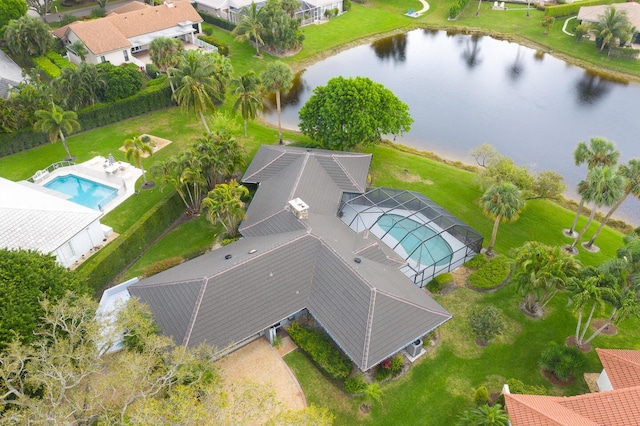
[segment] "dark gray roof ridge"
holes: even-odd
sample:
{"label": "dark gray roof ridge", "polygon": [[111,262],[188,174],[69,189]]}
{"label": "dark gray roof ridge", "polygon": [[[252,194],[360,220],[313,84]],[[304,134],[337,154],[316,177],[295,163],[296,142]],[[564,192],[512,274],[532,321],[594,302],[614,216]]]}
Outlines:
{"label": "dark gray roof ridge", "polygon": [[264,165],[257,170],[252,173],[251,175],[243,176],[242,181],[248,182],[252,182],[249,180],[254,176],[268,167],[277,160],[279,159],[286,154],[286,151],[283,151],[273,159],[264,164]]}
{"label": "dark gray roof ridge", "polygon": [[366,328],[365,337],[363,341],[363,354],[360,366],[361,365],[364,366],[368,365],[371,339],[373,331],[373,322],[375,309],[375,305],[377,294],[375,287],[372,290],[370,298],[368,314],[366,324]]}
{"label": "dark gray roof ridge", "polygon": [[[249,230],[271,219],[277,215],[283,212],[287,212],[286,208],[282,208],[284,209],[279,210],[268,216],[254,223],[253,223],[246,227],[240,227],[241,231],[244,231]],[[298,223],[299,221],[307,230],[308,233],[309,231],[309,227],[305,222],[298,219]]]}
{"label": "dark gray roof ridge", "polygon": [[353,184],[353,186],[357,188],[360,192],[365,192],[366,188],[361,187],[358,183],[351,175],[341,162],[340,163],[339,158],[345,158],[348,156],[342,155],[340,156],[336,155],[332,155],[335,161],[343,171],[345,174]]}
{"label": "dark gray roof ridge", "polygon": [[189,321],[187,330],[184,337],[182,344],[188,347],[189,340],[190,340],[194,325],[198,315],[202,302],[209,280],[210,279],[206,279],[201,286],[191,317]]}
{"label": "dark gray roof ridge", "polygon": [[301,164],[297,174],[296,179],[291,188],[288,199],[291,200],[293,199],[301,179],[306,167],[307,163],[309,159],[309,155],[304,155],[303,157],[302,164]]}

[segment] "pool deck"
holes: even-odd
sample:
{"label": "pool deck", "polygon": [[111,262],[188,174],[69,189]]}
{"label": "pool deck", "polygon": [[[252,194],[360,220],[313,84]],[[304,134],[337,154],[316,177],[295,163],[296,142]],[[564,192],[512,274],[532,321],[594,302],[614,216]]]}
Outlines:
{"label": "pool deck", "polygon": [[104,156],[97,156],[85,162],[69,166],[60,167],[40,177],[36,184],[43,186],[50,181],[57,177],[72,174],[105,185],[113,187],[118,189],[118,196],[106,205],[102,210],[103,214],[106,214],[112,210],[136,192],[135,187],[136,182],[142,175],[142,170],[124,162],[116,162],[110,165]]}

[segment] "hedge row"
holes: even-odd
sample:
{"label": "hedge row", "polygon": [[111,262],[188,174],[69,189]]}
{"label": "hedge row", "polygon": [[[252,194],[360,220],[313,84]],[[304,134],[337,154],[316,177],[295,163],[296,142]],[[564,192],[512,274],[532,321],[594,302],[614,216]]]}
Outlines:
{"label": "hedge row", "polygon": [[198,12],[201,16],[204,21],[211,24],[228,31],[233,31],[237,25],[227,20],[211,15],[199,9]]}
{"label": "hedge row", "polygon": [[66,58],[54,51],[49,51],[46,53],[46,57],[52,61],[57,67],[61,69],[68,68],[77,68],[76,65],[71,62]]}
{"label": "hedge row", "polygon": [[61,74],[60,68],[56,65],[48,58],[45,56],[40,56],[32,59],[33,63],[37,68],[41,69],[44,73],[49,79],[53,79],[57,77]]}
{"label": "hedge row", "polygon": [[616,3],[622,3],[627,0],[585,0],[583,1],[568,4],[554,5],[546,7],[546,16],[559,17],[577,14],[581,7],[600,5],[606,5]]}
{"label": "hedge row", "polygon": [[215,38],[216,37],[205,35],[200,35],[199,38],[200,39],[205,42],[210,44],[213,45],[218,48],[218,53],[223,56],[228,57],[229,55],[229,46],[224,43]]}
{"label": "hedge row", "polygon": [[449,19],[454,19],[467,7],[470,2],[470,0],[455,0],[453,4],[451,6],[449,10]]}
{"label": "hedge row", "polygon": [[332,342],[323,334],[311,329],[302,326],[295,322],[291,324],[288,332],[293,341],[305,352],[307,353],[323,372],[336,379],[343,380],[347,378],[351,370],[351,363],[349,359],[333,346]]}
{"label": "hedge row", "polygon": [[78,267],[78,273],[91,287],[97,293],[104,289],[114,278],[141,255],[143,248],[147,247],[181,215],[185,209],[184,204],[178,194],[174,192],[171,196],[163,199],[145,214],[132,226],[117,238]]}
{"label": "hedge row", "polygon": [[[148,82],[147,87],[134,96],[109,103],[97,104],[83,109],[78,112],[78,120],[83,131],[106,125],[167,107],[172,105],[171,91],[165,79],[160,78]],[[0,133],[0,157],[6,156],[50,142],[45,134],[36,132],[30,129],[25,129],[9,133]]]}

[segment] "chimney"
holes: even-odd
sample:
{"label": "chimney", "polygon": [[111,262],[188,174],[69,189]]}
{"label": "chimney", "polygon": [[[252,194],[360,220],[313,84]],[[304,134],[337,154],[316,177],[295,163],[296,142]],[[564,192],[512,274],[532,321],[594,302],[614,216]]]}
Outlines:
{"label": "chimney", "polygon": [[289,201],[287,206],[288,210],[292,212],[298,219],[308,219],[308,212],[309,206],[303,201],[299,197]]}

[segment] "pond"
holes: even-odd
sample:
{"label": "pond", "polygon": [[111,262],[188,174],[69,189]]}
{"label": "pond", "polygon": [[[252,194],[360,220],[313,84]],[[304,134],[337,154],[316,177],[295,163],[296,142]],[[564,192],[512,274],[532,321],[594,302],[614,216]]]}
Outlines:
{"label": "pond", "polygon": [[[346,77],[365,76],[386,86],[410,107],[410,113],[415,121],[410,132],[396,138],[396,142],[436,153],[443,157],[473,163],[469,150],[483,143],[493,144],[503,154],[534,171],[553,170],[563,174],[568,187],[567,196],[576,198],[575,186],[586,174],[586,167],[574,166],[573,151],[578,143],[599,135],[615,142],[621,153],[621,162],[640,157],[640,123],[637,116],[640,85],[608,80],[546,54],[517,44],[488,37],[454,34],[441,31],[415,30],[347,50],[311,66],[296,76],[294,87],[283,99],[283,127],[297,130],[299,109],[308,100],[316,86],[325,85],[330,78],[341,75]],[[621,206],[616,216],[636,225],[640,225],[640,201],[631,198]],[[264,112],[264,118],[273,123],[277,122],[276,112],[272,109]]]}

